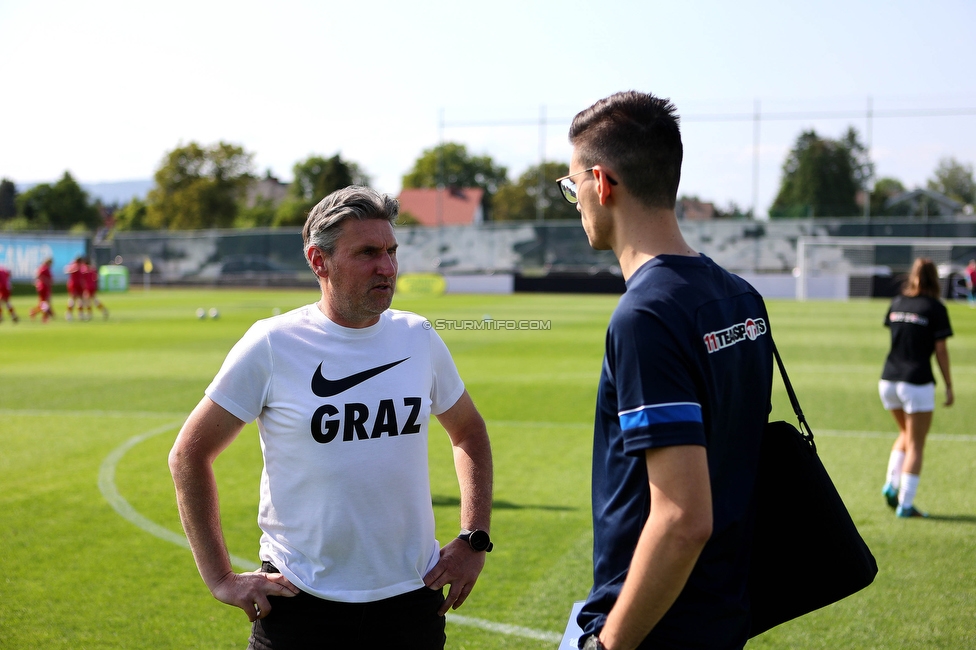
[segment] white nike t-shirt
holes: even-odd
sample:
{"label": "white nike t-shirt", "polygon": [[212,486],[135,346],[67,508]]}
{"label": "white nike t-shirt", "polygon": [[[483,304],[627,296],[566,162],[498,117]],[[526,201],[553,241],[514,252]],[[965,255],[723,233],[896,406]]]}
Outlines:
{"label": "white nike t-shirt", "polygon": [[439,553],[430,495],[427,447],[429,417],[450,409],[465,390],[446,345],[422,316],[388,309],[375,325],[360,329],[344,328],[331,321],[313,304],[255,323],[233,348],[206,393],[213,401],[246,423],[257,419],[264,462],[261,484],[258,523],[262,531],[260,555],[302,590],[322,598],[345,602],[371,602],[423,587],[422,578],[437,561]]}

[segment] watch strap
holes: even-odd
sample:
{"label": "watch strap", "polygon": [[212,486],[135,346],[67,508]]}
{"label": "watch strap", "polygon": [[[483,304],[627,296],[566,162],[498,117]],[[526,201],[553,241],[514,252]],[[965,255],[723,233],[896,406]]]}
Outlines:
{"label": "watch strap", "polygon": [[[473,550],[480,552],[491,552],[493,548],[493,544],[490,539],[490,534],[479,529],[467,530],[469,529],[461,529],[458,538],[466,541]],[[471,541],[471,537],[476,533],[483,534],[488,540],[487,546],[482,549],[475,548]]]}

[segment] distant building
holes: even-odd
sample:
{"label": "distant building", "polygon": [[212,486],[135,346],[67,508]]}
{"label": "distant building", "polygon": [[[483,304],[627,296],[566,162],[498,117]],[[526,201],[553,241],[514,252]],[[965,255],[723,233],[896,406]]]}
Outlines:
{"label": "distant building", "polygon": [[893,196],[885,202],[885,208],[890,208],[903,204],[909,206],[909,216],[929,216],[930,209],[934,210],[935,215],[942,216],[950,216],[961,213],[963,209],[962,204],[936,191],[920,188]]}
{"label": "distant building", "polygon": [[444,189],[422,188],[402,189],[398,198],[400,203],[400,212],[416,219],[421,225],[428,226],[481,224],[484,220],[484,212],[482,204],[484,190],[480,188],[448,188]]}
{"label": "distant building", "polygon": [[276,206],[284,200],[288,194],[289,184],[280,182],[277,178],[268,173],[265,177],[254,181],[248,186],[246,196],[246,205],[253,208],[259,199],[271,200],[272,205]]}
{"label": "distant building", "polygon": [[678,220],[699,221],[711,220],[715,218],[716,212],[714,204],[710,202],[705,202],[692,198],[683,198],[676,201],[675,212]]}

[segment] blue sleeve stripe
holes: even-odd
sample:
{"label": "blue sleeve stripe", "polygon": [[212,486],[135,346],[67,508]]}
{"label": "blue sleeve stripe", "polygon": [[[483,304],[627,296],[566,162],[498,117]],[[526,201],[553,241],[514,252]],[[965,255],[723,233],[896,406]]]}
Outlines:
{"label": "blue sleeve stripe", "polygon": [[682,422],[691,422],[702,423],[701,406],[696,403],[682,402],[684,403],[672,403],[647,405],[618,413],[622,430],[629,430],[652,425]]}

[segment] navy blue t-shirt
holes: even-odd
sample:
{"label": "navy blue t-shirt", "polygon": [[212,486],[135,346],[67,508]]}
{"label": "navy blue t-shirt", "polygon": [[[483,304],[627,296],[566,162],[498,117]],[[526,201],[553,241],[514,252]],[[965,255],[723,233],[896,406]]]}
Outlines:
{"label": "navy blue t-shirt", "polygon": [[713,504],[713,532],[680,596],[644,642],[650,648],[738,648],[747,641],[749,620],[746,586],[754,517],[754,487],[761,436],[769,415],[772,374],[772,351],[768,317],[762,298],[747,282],[731,274],[706,257],[659,256],[642,265],[627,282],[627,289],[609,323],[595,419],[592,484],[594,540],[594,586],[577,621],[587,635],[601,630],[627,575],[636,544],[651,507],[645,455],[647,449],[677,445],[706,446]]}

